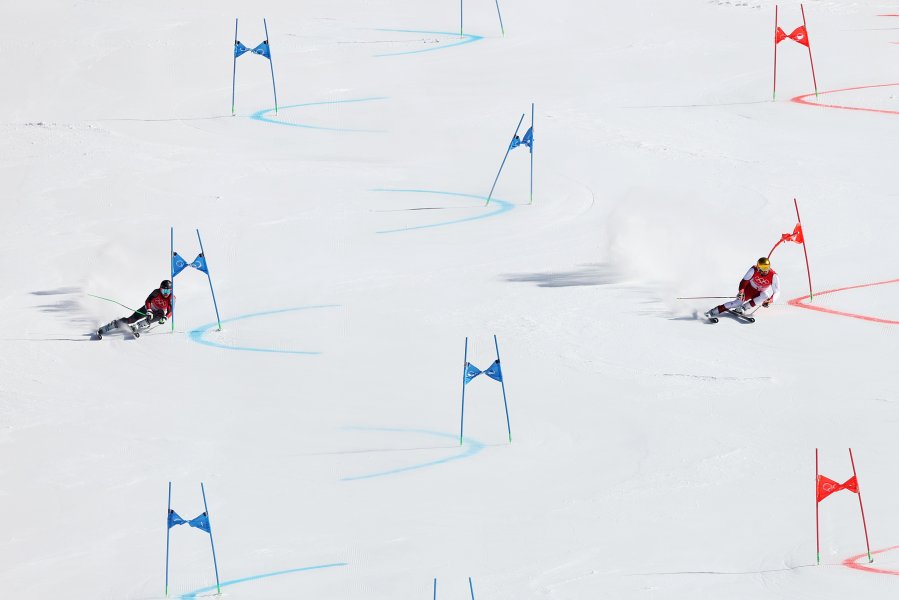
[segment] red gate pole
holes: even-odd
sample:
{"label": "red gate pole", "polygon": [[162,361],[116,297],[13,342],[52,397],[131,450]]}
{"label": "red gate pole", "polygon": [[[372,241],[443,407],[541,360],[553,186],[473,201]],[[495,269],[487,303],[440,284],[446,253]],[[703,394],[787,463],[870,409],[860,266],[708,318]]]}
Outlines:
{"label": "red gate pole", "polygon": [[812,302],[813,300],[813,292],[811,280],[810,275],[810,271],[808,258],[805,239],[805,232],[801,224],[801,220],[798,209],[798,204],[796,198],[794,198],[794,205],[796,212],[797,216],[797,220],[800,226],[802,233],[803,242],[802,242],[806,264],[810,295],[809,296],[809,301]]}
{"label": "red gate pole", "polygon": [[813,77],[813,83],[814,85],[816,98],[818,97],[818,93],[816,81],[815,73],[810,45],[810,39],[808,35],[808,29],[806,24],[806,20],[804,12],[804,8],[802,4],[800,4],[803,20],[803,25],[805,29],[806,33],[806,38],[810,61],[811,69]]}
{"label": "red gate pole", "polygon": [[819,524],[819,504],[817,494],[819,473],[818,450],[816,447],[815,452],[815,467],[816,471],[815,478],[815,503],[816,525],[816,542],[817,564],[820,565],[820,547]]}
{"label": "red gate pole", "polygon": [[[863,506],[861,495],[860,486],[858,486],[858,495],[866,542],[868,558],[868,562],[872,564],[873,560],[871,556],[870,547]],[[850,461],[852,462],[853,474],[856,480],[856,484],[858,485],[858,480],[851,448],[849,448]]]}
{"label": "red gate pole", "polygon": [[772,101],[776,100],[776,81],[777,59],[777,47],[778,43],[777,40],[778,18],[778,7],[779,6],[775,5],[775,20],[774,53],[774,59],[773,82],[773,88]]}

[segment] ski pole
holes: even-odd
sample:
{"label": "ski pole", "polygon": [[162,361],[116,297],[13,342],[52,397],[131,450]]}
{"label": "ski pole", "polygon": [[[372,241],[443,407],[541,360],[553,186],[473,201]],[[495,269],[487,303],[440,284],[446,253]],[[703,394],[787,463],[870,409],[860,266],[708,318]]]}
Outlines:
{"label": "ski pole", "polygon": [[117,301],[107,298],[87,293],[86,295],[99,299],[114,303],[124,308],[133,312],[137,312],[145,315],[147,314],[146,309],[147,308],[143,308],[139,310],[133,309]]}
{"label": "ski pole", "polygon": [[761,304],[757,306],[750,312],[748,313],[744,313],[748,316],[750,316],[752,315],[760,309],[763,305],[764,304]]}
{"label": "ski pole", "polygon": [[88,296],[114,303],[128,310],[135,312],[135,310],[117,301],[107,298],[88,293],[86,294]]}
{"label": "ski pole", "polygon": [[735,297],[735,295],[728,296],[709,296],[687,297],[677,297],[676,299],[680,300],[693,299],[731,299]]}

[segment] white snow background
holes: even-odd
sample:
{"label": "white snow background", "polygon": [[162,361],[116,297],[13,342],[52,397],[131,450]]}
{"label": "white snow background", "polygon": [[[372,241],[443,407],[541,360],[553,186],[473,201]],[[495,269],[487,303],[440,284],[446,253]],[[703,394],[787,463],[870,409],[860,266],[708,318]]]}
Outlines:
{"label": "white snow background", "polygon": [[[166,484],[173,483],[172,507],[185,519],[203,512],[200,481],[205,485],[224,596],[232,598],[431,599],[468,598],[470,576],[477,599],[887,598],[899,584],[899,551],[875,554],[876,573],[849,569],[842,562],[866,551],[856,495],[843,491],[821,502],[821,566],[815,566],[814,450],[821,448],[821,474],[843,482],[852,475],[847,448],[853,448],[873,551],[899,546],[897,326],[797,308],[786,301],[808,294],[802,247],[785,243],[771,258],[783,281],[783,298],[750,326],[726,319],[713,326],[695,317],[716,300],[677,301],[675,297],[732,295],[744,270],[796,224],[793,197],[799,201],[817,291],[897,278],[899,85],[820,95],[819,103],[879,109],[875,112],[804,106],[789,99],[813,92],[806,48],[787,40],[778,47],[778,97],[771,102],[774,3],[769,0],[503,1],[504,38],[491,0],[466,1],[464,40],[458,37],[458,3],[408,0],[127,2],[48,0],[4,5],[0,34],[0,598],[144,599],[164,597]],[[820,91],[898,83],[899,20],[896,2],[809,1],[804,5]],[[193,259],[200,228],[224,326],[218,333],[206,277],[190,268],[176,278],[175,334],[161,327],[135,341],[119,333],[92,341],[92,330],[129,312],[90,293],[135,306],[169,273],[169,227],[180,255]],[[171,530],[170,597],[210,595],[215,584],[208,535],[182,525]],[[814,305],[899,321],[899,283],[820,295]],[[481,376],[467,386],[464,445],[458,445],[463,346],[469,335],[469,361],[483,369],[494,359],[493,333],[499,337],[513,439],[508,443],[500,384]],[[511,152],[490,207],[482,206],[515,125],[536,103],[534,204],[528,205],[528,149]],[[267,18],[280,108],[274,115],[269,63],[250,53],[237,60],[236,116],[229,115],[234,17],[246,46],[259,44]],[[788,33],[802,22],[798,2],[781,2],[779,23]]]}

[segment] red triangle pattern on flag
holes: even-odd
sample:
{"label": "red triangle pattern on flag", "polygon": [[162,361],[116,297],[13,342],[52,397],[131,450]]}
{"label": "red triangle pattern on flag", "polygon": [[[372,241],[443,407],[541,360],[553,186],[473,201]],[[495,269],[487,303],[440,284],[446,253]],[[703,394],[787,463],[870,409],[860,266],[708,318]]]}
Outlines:
{"label": "red triangle pattern on flag", "polygon": [[801,224],[797,224],[794,228],[792,234],[788,233],[782,234],[781,241],[786,241],[793,242],[801,244],[804,243],[804,239],[802,231]]}
{"label": "red triangle pattern on flag", "polygon": [[809,48],[809,42],[806,28],[804,25],[798,27],[789,34],[786,34],[782,28],[777,27],[775,33],[775,44],[777,44],[788,38]]}
{"label": "red triangle pattern on flag", "polygon": [[816,487],[816,492],[817,502],[820,502],[833,493],[845,489],[854,493],[859,494],[859,489],[856,475],[852,477],[843,484],[837,482],[822,475],[818,475]]}

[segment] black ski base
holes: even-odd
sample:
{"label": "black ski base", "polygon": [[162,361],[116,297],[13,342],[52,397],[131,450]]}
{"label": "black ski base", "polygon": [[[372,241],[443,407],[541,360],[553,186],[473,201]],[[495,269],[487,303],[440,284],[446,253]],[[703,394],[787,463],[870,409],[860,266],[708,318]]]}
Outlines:
{"label": "black ski base", "polygon": [[135,339],[140,337],[142,332],[155,328],[159,324],[156,322],[151,322],[146,319],[142,319],[132,324],[128,324],[123,321],[115,320],[104,326],[98,329],[95,333],[98,340],[102,340],[104,335],[117,331],[124,332],[129,332]]}
{"label": "black ski base", "polygon": [[755,318],[751,316],[742,314],[729,309],[725,309],[724,312],[718,313],[718,315],[704,315],[710,324],[715,324],[719,322],[719,315],[728,314],[737,320],[746,323],[755,323]]}
{"label": "black ski base", "polygon": [[742,314],[729,309],[725,309],[727,313],[728,313],[737,319],[744,322],[749,323],[754,323],[755,319],[754,317]]}

